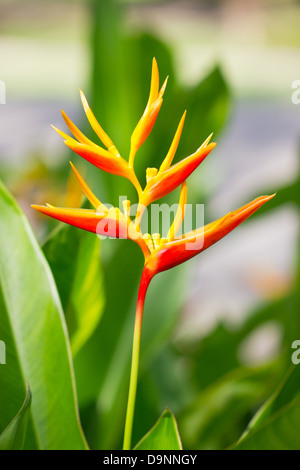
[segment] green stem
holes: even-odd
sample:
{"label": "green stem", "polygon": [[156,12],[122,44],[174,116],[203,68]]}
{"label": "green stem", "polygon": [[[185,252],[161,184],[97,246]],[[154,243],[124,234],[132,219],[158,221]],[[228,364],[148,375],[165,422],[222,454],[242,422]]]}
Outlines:
{"label": "green stem", "polygon": [[147,290],[151,277],[148,270],[144,269],[141,279],[137,302],[135,322],[134,331],[131,366],[130,381],[125,426],[123,446],[123,450],[130,450],[135,406],[138,377],[139,360],[142,324],[143,315],[145,298]]}

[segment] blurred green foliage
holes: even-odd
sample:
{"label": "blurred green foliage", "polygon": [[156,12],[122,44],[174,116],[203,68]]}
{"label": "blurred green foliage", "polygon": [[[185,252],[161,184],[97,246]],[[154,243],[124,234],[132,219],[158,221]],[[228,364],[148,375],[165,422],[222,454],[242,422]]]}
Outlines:
{"label": "blurred green foliage", "polygon": [[[295,288],[283,297],[268,303],[252,312],[240,328],[232,331],[221,323],[199,343],[187,344],[174,342],[174,332],[184,301],[186,266],[181,266],[154,279],[147,296],[142,338],[140,376],[134,426],[133,442],[138,443],[167,406],[175,413],[184,449],[262,448],[300,448],[299,432],[291,432],[298,429],[299,413],[299,374],[297,366],[291,370],[291,344],[300,334],[299,255],[295,276]],[[80,415],[85,434],[91,448],[112,449],[121,447],[128,387],[135,304],[143,260],[138,247],[126,240],[106,240],[102,242],[94,235],[66,226],[60,226],[48,237],[43,249],[53,274],[65,313],[72,348]],[[211,132],[218,134],[229,117],[231,96],[221,69],[218,65],[196,86],[186,89],[176,82],[171,51],[161,40],[147,33],[132,36],[124,35],[122,10],[113,0],[103,2],[94,1],[91,8],[92,32],[91,36],[92,70],[90,91],[87,95],[96,116],[126,159],[129,149],[130,136],[145,107],[149,90],[151,62],[154,55],[157,59],[162,79],[170,75],[162,110],[152,133],[137,155],[135,164],[137,173],[143,183],[146,166],[159,166],[167,151],[182,113],[187,107],[188,113],[177,159],[192,153]],[[248,336],[269,321],[276,321],[283,330],[280,355],[264,367],[247,367],[241,364],[238,354],[239,347]],[[119,205],[119,196],[126,195],[135,203],[136,195],[127,180],[106,174],[89,166],[88,178],[100,200]],[[277,196],[252,217],[260,217],[287,204],[293,204],[299,212],[300,178],[298,173],[293,184],[279,190]],[[19,411],[25,394],[25,382],[13,383],[17,399],[5,418],[1,431]],[[207,202],[205,188],[198,183],[188,192],[189,202]],[[170,415],[172,432],[177,426]],[[18,262],[18,253],[13,253],[13,261]],[[165,201],[176,202],[170,195]],[[40,392],[33,388],[33,397]],[[1,386],[6,382],[0,375]],[[0,406],[7,406],[4,399]]]}

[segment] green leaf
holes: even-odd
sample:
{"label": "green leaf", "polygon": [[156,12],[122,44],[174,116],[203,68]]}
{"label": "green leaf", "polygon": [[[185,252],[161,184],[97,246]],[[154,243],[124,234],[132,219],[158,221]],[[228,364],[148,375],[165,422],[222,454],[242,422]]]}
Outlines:
{"label": "green leaf", "polygon": [[174,416],[170,410],[166,409],[162,414],[158,420],[150,430],[139,442],[134,449],[137,450],[182,450],[182,446],[177,424]]}
{"label": "green leaf", "polygon": [[33,399],[25,444],[25,449],[85,449],[87,446],[80,426],[70,350],[65,322],[58,295],[51,272],[34,236],[26,218],[4,186],[0,182],[0,211],[1,215],[0,234],[0,309],[1,313],[0,338],[6,343],[6,364],[0,367],[0,431],[6,428],[18,411],[26,389],[26,382],[30,384]]}
{"label": "green leaf", "polygon": [[289,372],[284,382],[267,402],[262,407],[253,418],[244,434],[234,448],[238,450],[300,450],[300,391],[299,387],[300,373],[300,367],[294,366]]}
{"label": "green leaf", "polygon": [[105,299],[103,284],[103,280],[102,265],[100,257],[100,240],[96,235],[67,225],[61,225],[47,241],[43,247],[44,252],[49,263],[58,287],[60,296],[65,313],[70,338],[72,353],[74,357],[94,332],[103,314]]}
{"label": "green leaf", "polygon": [[5,430],[1,433],[0,438],[0,450],[19,450],[23,448],[27,426],[29,411],[31,403],[31,393],[29,387],[27,383],[27,390],[25,399],[19,411]]}

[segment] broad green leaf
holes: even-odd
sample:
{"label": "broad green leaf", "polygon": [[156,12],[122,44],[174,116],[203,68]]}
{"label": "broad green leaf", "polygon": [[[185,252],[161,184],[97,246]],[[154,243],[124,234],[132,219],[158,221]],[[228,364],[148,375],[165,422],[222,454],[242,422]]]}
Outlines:
{"label": "broad green leaf", "polygon": [[182,450],[182,446],[177,424],[174,416],[169,409],[166,409],[155,424],[150,430],[139,442],[134,449],[137,450]]}
{"label": "broad green leaf", "polygon": [[100,257],[100,240],[96,235],[67,225],[59,226],[58,230],[49,238],[43,247],[44,252],[51,268],[57,285],[62,303],[65,313],[70,339],[73,357],[77,353],[93,333],[98,324],[101,319],[104,307],[105,294],[104,296],[102,265]]}
{"label": "broad green leaf", "polygon": [[31,403],[31,394],[29,386],[27,384],[27,390],[25,399],[19,411],[5,430],[1,433],[0,438],[0,450],[19,450],[23,448],[27,426],[29,411]]}
{"label": "broad green leaf", "polygon": [[0,212],[1,216],[0,233],[0,310],[1,314],[0,337],[6,344],[6,364],[1,366],[0,373],[0,430],[4,430],[17,413],[24,396],[27,381],[30,385],[32,396],[28,429],[24,448],[43,449],[83,449],[87,447],[81,428],[79,420],[70,349],[64,317],[52,274],[34,236],[26,218],[4,186],[0,182]]}
{"label": "broad green leaf", "polygon": [[299,386],[300,376],[300,368],[294,365],[290,370],[285,380],[273,395],[262,407],[253,418],[244,434],[234,448],[240,450],[300,450],[300,390]]}

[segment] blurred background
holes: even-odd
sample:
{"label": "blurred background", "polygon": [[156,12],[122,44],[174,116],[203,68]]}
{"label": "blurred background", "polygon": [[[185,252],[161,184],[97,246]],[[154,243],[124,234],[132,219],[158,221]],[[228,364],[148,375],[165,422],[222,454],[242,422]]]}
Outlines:
{"label": "blurred background", "polygon": [[[136,170],[143,183],[146,166],[158,166],[165,155],[182,112],[187,108],[188,113],[177,160],[193,152],[212,131],[218,146],[189,180],[188,202],[204,203],[206,222],[213,220],[261,195],[277,192],[277,196],[246,223],[216,245],[186,265],[157,277],[151,286],[146,306],[139,394],[134,437],[136,442],[167,406],[176,414],[185,448],[225,448],[240,436],[254,412],[270,394],[290,364],[292,340],[300,339],[299,256],[299,156],[300,106],[292,102],[292,83],[300,78],[300,2],[295,0],[260,0],[243,2],[235,0],[151,1],[0,1],[0,79],[6,83],[6,104],[0,105],[0,175],[26,213],[43,248],[54,274],[65,311],[71,339],[82,423],[91,447],[112,448],[120,445],[127,393],[134,306],[142,261],[137,249],[124,241],[100,241],[88,234],[62,226],[33,212],[30,203],[79,206],[81,194],[70,175],[68,160],[72,159],[82,171],[102,202],[117,204],[119,195],[128,195],[135,202],[135,195],[126,180],[103,174],[70,152],[49,124],[66,131],[60,112],[61,107],[82,130],[95,139],[88,125],[80,104],[79,87],[84,91],[99,121],[125,157],[128,153],[131,133],[143,111],[149,90],[152,56],[157,58],[162,82],[166,75],[170,76],[163,107],[152,134],[136,156]],[[83,333],[78,325],[89,321],[89,329]],[[165,200],[177,202],[177,192]],[[78,295],[78,285],[86,286]]]}

